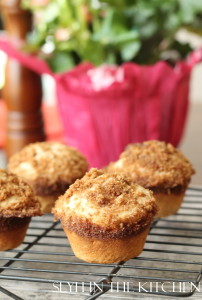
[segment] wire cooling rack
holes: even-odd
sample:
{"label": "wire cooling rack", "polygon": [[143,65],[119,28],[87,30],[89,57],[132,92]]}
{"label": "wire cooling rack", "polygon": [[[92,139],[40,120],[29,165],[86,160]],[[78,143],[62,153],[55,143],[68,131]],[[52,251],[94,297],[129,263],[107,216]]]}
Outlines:
{"label": "wire cooling rack", "polygon": [[195,292],[200,293],[200,287],[202,260],[202,188],[190,188],[187,192],[183,205],[178,214],[154,222],[148,235],[144,250],[141,256],[123,263],[99,265],[86,263],[77,259],[73,254],[62,229],[58,222],[53,223],[53,217],[49,215],[33,219],[24,242],[19,248],[0,253],[0,299],[7,299],[26,300],[37,294],[37,299],[72,299],[83,299],[94,300],[103,295],[117,298],[122,295],[122,299],[135,299],[139,296],[154,294],[155,299],[161,296],[186,297],[192,296]]}

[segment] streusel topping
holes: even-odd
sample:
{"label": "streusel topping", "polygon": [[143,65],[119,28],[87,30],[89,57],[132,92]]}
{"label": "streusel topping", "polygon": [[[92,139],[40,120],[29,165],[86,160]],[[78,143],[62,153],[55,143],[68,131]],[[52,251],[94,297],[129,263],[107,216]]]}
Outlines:
{"label": "streusel topping", "polygon": [[11,171],[27,181],[28,182],[32,183],[37,180],[40,183],[44,183],[48,186],[59,182],[71,185],[77,178],[80,178],[84,175],[88,168],[88,164],[86,160],[82,154],[77,150],[71,147],[55,142],[38,142],[26,146],[19,152],[11,157],[8,167],[10,171]]}
{"label": "streusel topping", "polygon": [[168,143],[153,140],[142,143],[131,144],[127,146],[125,150],[120,156],[119,161],[109,164],[105,169],[106,172],[126,172],[131,177],[133,181],[147,188],[159,187],[160,188],[171,188],[182,185],[187,185],[189,182],[191,177],[195,172],[191,164],[185,156],[177,149]]}
{"label": "streusel topping", "polygon": [[40,203],[36,200],[33,191],[29,185],[24,182],[15,175],[11,173],[9,173],[4,170],[0,169],[0,217],[19,217],[21,218],[41,215]]}
{"label": "streusel topping", "polygon": [[157,208],[155,200],[151,191],[147,190],[140,186],[131,182],[130,178],[122,174],[104,174],[103,172],[96,169],[91,169],[81,180],[77,180],[69,189],[66,193],[57,200],[53,212],[56,218],[59,218],[64,226],[70,226],[71,228],[74,223],[73,230],[78,231],[78,224],[81,224],[81,232],[83,227],[90,228],[89,224],[110,230],[119,230],[119,233],[127,228],[129,232],[133,227],[133,231],[139,231],[150,223],[157,211]]}

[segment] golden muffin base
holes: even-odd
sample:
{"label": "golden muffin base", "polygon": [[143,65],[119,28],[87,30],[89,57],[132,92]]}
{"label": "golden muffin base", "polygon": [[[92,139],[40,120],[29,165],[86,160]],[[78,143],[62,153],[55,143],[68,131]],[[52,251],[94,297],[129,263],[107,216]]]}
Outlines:
{"label": "golden muffin base", "polygon": [[55,202],[57,199],[57,197],[55,196],[37,196],[37,200],[39,201],[41,205],[41,209],[42,213],[51,213],[51,211],[54,206]]}
{"label": "golden muffin base", "polygon": [[5,230],[7,231],[0,232],[0,251],[3,251],[15,248],[19,246],[24,240],[28,226],[29,226],[30,221],[26,224],[25,224],[19,228],[15,229]]}
{"label": "golden muffin base", "polygon": [[173,193],[168,194],[164,193],[154,193],[154,196],[157,202],[157,204],[159,208],[158,214],[155,216],[155,220],[156,219],[169,216],[174,214],[178,211],[182,204],[185,193],[184,191],[182,192],[177,194]]}
{"label": "golden muffin base", "polygon": [[118,239],[98,240],[98,239],[81,236],[72,231],[68,230],[67,228],[63,228],[70,242],[73,251],[76,257],[87,262],[92,263],[98,263],[102,264],[111,263],[117,263],[121,261],[126,261],[139,255],[140,255],[143,249],[147,235],[149,231],[150,226],[147,227],[141,232],[134,236],[126,237],[127,238]]}

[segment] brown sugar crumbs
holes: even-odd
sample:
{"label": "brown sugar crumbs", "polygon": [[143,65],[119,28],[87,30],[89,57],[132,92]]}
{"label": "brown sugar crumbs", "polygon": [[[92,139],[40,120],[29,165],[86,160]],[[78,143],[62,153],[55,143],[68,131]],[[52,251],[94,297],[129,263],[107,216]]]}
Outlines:
{"label": "brown sugar crumbs", "polygon": [[81,178],[86,172],[88,168],[88,164],[84,156],[80,152],[75,149],[59,143],[53,142],[41,142],[37,143],[30,144],[25,147],[19,152],[12,156],[9,162],[8,167],[10,171],[16,174],[24,179],[28,182],[33,185],[36,180],[38,185],[45,182],[45,186],[50,187],[48,186],[55,185],[56,181],[59,185],[63,184],[69,185],[73,183],[77,178]]}
{"label": "brown sugar crumbs", "polygon": [[[71,227],[80,232],[92,227],[100,232],[105,228],[105,232],[119,232],[119,234],[126,234],[140,230],[149,224],[157,211],[157,207],[156,202],[151,192],[131,182],[131,178],[124,175],[116,173],[112,174],[104,174],[103,172],[96,169],[92,169],[81,179],[76,181],[63,196],[60,197],[56,202],[55,208],[53,210],[55,217],[60,219],[64,226]],[[77,206],[76,209],[70,209],[68,205],[70,202],[74,204],[75,201]],[[93,215],[88,213],[89,209],[93,211]],[[74,200],[75,196],[78,200]],[[82,204],[84,200],[86,204]]]}
{"label": "brown sugar crumbs", "polygon": [[29,217],[34,216],[41,215],[41,211],[39,202],[35,199],[34,194],[31,188],[24,182],[15,175],[11,173],[9,173],[4,170],[0,169],[0,217]]}
{"label": "brown sugar crumbs", "polygon": [[157,141],[149,141],[142,143],[130,144],[120,156],[119,161],[112,163],[107,167],[105,169],[106,172],[112,172],[116,171],[128,173],[131,177],[133,181],[145,187],[150,188],[154,187],[171,188],[180,185],[187,185],[189,182],[191,177],[195,172],[191,164],[188,160],[178,149],[174,148],[171,144],[163,142]]}

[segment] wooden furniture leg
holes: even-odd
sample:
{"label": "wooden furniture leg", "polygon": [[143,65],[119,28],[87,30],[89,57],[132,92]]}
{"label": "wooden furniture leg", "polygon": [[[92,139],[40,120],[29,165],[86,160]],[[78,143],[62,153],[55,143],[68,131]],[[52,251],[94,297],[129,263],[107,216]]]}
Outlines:
{"label": "wooden furniture leg", "polygon": [[[6,153],[8,157],[20,150],[25,145],[32,142],[41,141],[45,139],[41,109],[42,93],[41,76],[20,65],[16,60],[9,59],[6,67],[5,84],[3,95],[8,109],[7,126],[7,130]],[[25,39],[26,35],[30,30],[32,25],[32,18],[29,12],[21,9],[20,4],[20,0],[1,0],[1,7],[5,29],[6,29],[8,36],[14,40],[21,40]]]}

